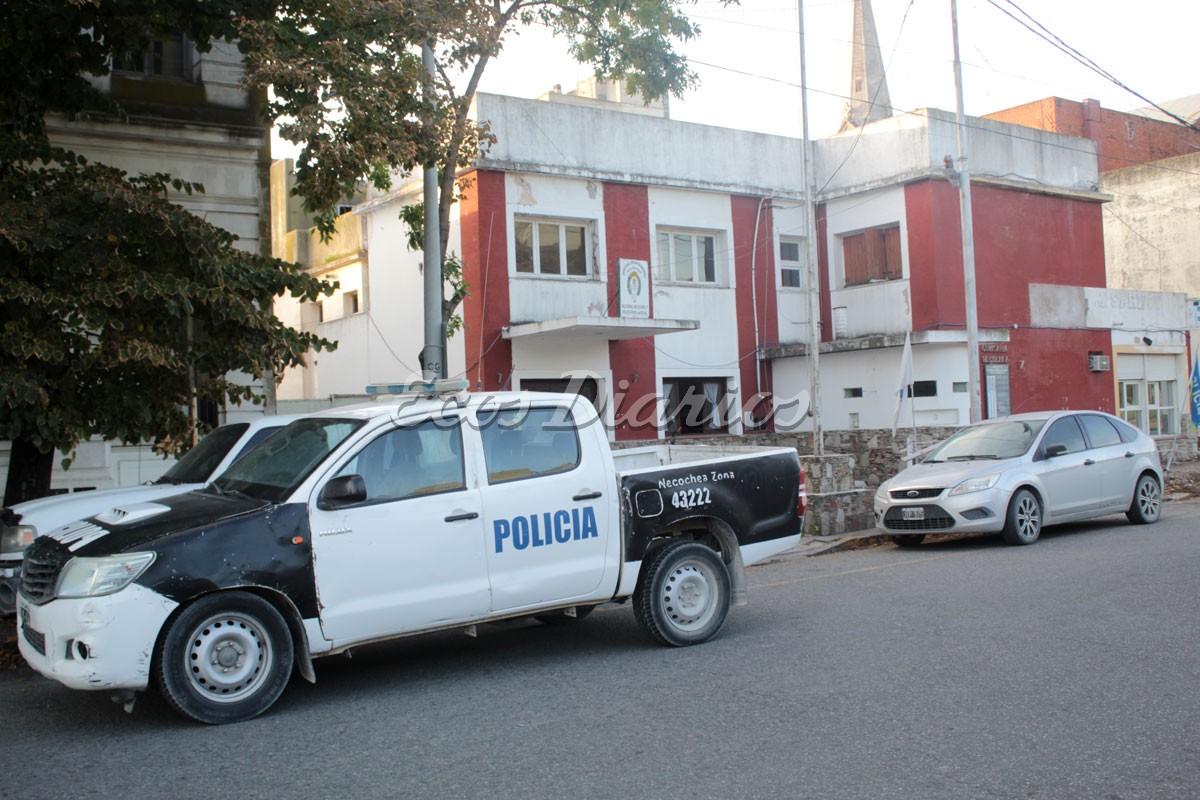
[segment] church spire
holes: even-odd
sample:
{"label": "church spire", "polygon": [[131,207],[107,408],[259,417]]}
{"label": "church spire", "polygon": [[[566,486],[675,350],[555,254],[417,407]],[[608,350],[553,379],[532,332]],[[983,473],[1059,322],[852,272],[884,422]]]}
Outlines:
{"label": "church spire", "polygon": [[852,46],[850,100],[846,106],[839,132],[844,132],[893,115],[882,56],[869,0],[853,0],[853,33]]}

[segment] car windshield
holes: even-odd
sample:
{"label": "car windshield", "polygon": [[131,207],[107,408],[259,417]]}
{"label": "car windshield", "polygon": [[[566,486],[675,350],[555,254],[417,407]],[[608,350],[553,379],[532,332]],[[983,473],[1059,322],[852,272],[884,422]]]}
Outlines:
{"label": "car windshield", "polygon": [[235,492],[274,502],[282,501],[333,451],[352,433],[364,423],[358,420],[310,418],[291,423],[237,461],[213,483],[214,489],[222,493]]}
{"label": "car windshield", "polygon": [[945,461],[984,459],[1006,459],[1020,456],[1029,450],[1041,428],[1045,425],[1046,420],[1023,420],[991,423],[969,427],[958,432],[944,442],[924,459],[925,463],[935,463]]}
{"label": "car windshield", "polygon": [[242,437],[249,427],[248,423],[237,423],[220,427],[207,434],[161,477],[155,482],[159,484],[177,484],[206,483],[214,471]]}

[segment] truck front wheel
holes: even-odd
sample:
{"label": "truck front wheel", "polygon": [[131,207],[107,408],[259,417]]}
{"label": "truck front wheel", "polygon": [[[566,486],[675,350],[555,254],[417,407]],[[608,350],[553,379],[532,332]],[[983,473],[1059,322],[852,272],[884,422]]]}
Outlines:
{"label": "truck front wheel", "polygon": [[217,724],[248,720],[264,712],[278,699],[290,677],[294,658],[291,635],[285,620],[271,604],[254,594],[234,591],[208,595],[185,608],[169,625],[156,653],[154,674],[157,686],[164,697],[177,712],[204,723]]}
{"label": "truck front wheel", "polygon": [[704,642],[716,635],[726,620],[730,602],[730,580],[727,567],[718,554],[705,545],[690,541],[678,541],[666,544],[651,554],[649,562],[644,564],[633,598],[635,617],[643,629],[660,644],[672,646],[686,646]]}

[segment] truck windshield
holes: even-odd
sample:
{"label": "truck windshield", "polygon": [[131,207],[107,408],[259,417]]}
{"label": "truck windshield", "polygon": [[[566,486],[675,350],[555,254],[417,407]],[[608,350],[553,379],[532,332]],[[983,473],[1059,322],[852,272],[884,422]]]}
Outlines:
{"label": "truck windshield", "polygon": [[213,472],[249,428],[248,423],[237,423],[219,427],[205,436],[160,478],[155,482],[159,484],[178,484],[207,483]]}
{"label": "truck windshield", "polygon": [[956,460],[1016,458],[1028,451],[1041,428],[1045,425],[1045,420],[1011,421],[978,425],[966,428],[953,435],[925,459],[926,463]]}
{"label": "truck windshield", "polygon": [[236,492],[272,502],[281,502],[333,451],[352,433],[364,423],[359,420],[308,418],[291,423],[240,459],[212,483],[218,492]]}

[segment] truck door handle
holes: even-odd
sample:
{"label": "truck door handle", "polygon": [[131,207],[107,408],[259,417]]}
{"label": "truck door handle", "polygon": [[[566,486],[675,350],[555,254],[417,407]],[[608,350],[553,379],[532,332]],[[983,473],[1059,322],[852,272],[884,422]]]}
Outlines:
{"label": "truck door handle", "polygon": [[586,490],[581,493],[576,495],[572,499],[575,501],[580,501],[601,498],[603,493],[599,491],[586,491]]}
{"label": "truck door handle", "polygon": [[1095,461],[1089,458],[1090,459],[1084,459],[1086,460],[1082,463],[1086,466],[1090,466],[1095,464]]}
{"label": "truck door handle", "polygon": [[476,512],[463,512],[459,513],[453,514],[444,518],[445,522],[450,522],[470,520],[478,518],[479,514]]}

